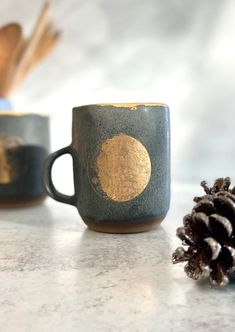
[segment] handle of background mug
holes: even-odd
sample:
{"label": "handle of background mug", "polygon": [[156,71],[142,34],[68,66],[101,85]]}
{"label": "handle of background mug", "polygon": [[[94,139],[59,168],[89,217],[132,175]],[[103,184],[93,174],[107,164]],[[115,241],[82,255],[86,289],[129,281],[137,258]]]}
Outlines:
{"label": "handle of background mug", "polygon": [[49,196],[58,201],[66,204],[75,205],[75,195],[70,196],[60,193],[55,187],[52,180],[52,171],[53,165],[56,160],[56,159],[65,154],[70,154],[73,159],[73,154],[70,145],[66,147],[61,149],[53,153],[46,159],[44,169],[44,174],[43,176],[45,188]]}

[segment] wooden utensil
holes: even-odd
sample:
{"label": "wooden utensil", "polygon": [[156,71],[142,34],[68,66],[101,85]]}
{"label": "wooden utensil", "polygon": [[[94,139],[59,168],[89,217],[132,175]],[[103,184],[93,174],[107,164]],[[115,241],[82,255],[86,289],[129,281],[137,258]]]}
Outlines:
{"label": "wooden utensil", "polygon": [[12,63],[16,57],[17,53],[19,49],[22,38],[22,29],[20,25],[16,23],[12,23],[7,25],[0,29],[0,96],[5,94],[2,91],[5,79],[8,71]]}
{"label": "wooden utensil", "polygon": [[24,49],[17,65],[12,75],[8,81],[8,85],[5,87],[8,92],[16,86],[23,79],[23,75],[31,59],[39,41],[42,34],[48,21],[48,17],[51,5],[49,4],[51,3],[45,3],[41,13],[30,37],[26,43]]}
{"label": "wooden utensil", "polygon": [[[51,5],[48,1],[43,7],[32,33],[28,39],[23,39],[20,33],[16,42],[11,42],[10,45],[14,44],[16,49],[5,46],[6,41],[14,39],[12,38],[8,39],[9,33],[7,27],[2,28],[2,37],[0,36],[0,53],[3,52],[2,56],[0,55],[0,96],[7,97],[16,86],[20,84],[29,71],[44,58],[45,58],[54,47],[58,41],[60,36],[60,32],[56,31],[49,19],[49,14],[51,9]],[[19,30],[20,26],[17,25]]]}
{"label": "wooden utensil", "polygon": [[57,43],[61,35],[61,31],[54,31],[53,26],[50,21],[45,28],[44,32],[39,41],[36,49],[28,65],[25,69],[24,75],[25,75],[34,67],[40,62],[50,53]]}

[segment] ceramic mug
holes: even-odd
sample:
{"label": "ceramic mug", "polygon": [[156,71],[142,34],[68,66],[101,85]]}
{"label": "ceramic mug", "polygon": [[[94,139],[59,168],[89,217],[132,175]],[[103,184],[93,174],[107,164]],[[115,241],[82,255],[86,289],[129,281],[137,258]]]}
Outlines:
{"label": "ceramic mug", "polygon": [[[57,201],[75,206],[78,210],[84,222],[91,228],[97,231],[117,233],[135,232],[144,231],[151,228],[153,224],[160,223],[166,215],[169,208],[170,194],[170,137],[169,110],[166,105],[154,103],[148,104],[101,104],[82,106],[73,108],[72,144],[50,155],[47,160],[44,171],[44,182],[48,194]],[[74,184],[75,192],[71,197],[58,192],[52,181],[51,173],[53,164],[56,159],[65,154],[71,154],[73,161]]]}
{"label": "ceramic mug", "polygon": [[13,207],[33,205],[39,203],[47,197],[43,184],[43,164],[49,153],[49,117],[42,115],[25,113],[13,111],[3,111],[0,112],[0,207]]}

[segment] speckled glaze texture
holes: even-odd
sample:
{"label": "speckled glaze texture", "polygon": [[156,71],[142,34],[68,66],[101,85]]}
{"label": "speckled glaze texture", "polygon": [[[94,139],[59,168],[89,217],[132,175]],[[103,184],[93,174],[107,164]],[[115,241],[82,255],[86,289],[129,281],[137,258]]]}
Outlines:
{"label": "speckled glaze texture", "polygon": [[[54,154],[49,160],[46,166],[45,177],[46,186],[49,194],[59,201],[75,205],[84,221],[92,228],[100,231],[117,232],[130,232],[147,230],[154,222],[162,220],[169,209],[170,193],[170,144],[169,111],[167,105],[155,104],[140,104],[110,105],[91,105],[78,107],[73,109],[72,145],[60,152]],[[148,183],[142,192],[132,199],[125,201],[117,201],[108,197],[93,179],[97,179],[97,169],[95,165],[103,143],[119,135],[125,135],[135,139],[147,150],[151,164],[151,174]],[[70,198],[57,192],[48,176],[54,160],[63,153],[69,153],[73,156],[74,173],[75,195]]]}

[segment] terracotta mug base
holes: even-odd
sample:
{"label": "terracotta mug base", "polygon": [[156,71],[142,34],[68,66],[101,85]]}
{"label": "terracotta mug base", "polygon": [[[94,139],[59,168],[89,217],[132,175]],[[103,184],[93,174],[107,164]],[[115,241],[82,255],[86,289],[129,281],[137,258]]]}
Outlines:
{"label": "terracotta mug base", "polygon": [[135,233],[144,232],[150,230],[153,226],[158,225],[162,222],[166,215],[166,214],[157,218],[149,219],[143,219],[139,220],[136,222],[132,222],[128,224],[128,222],[118,221],[114,223],[113,219],[112,221],[106,221],[106,223],[98,223],[94,222],[94,219],[88,218],[83,218],[84,221],[89,228],[93,230],[98,232],[109,233]]}
{"label": "terracotta mug base", "polygon": [[43,196],[31,198],[0,198],[0,208],[3,209],[19,208],[30,207],[41,204],[46,198],[48,196],[44,195]]}

